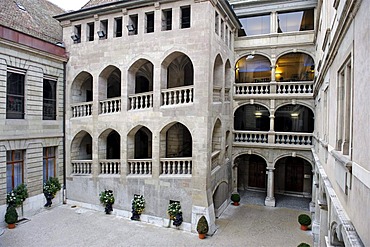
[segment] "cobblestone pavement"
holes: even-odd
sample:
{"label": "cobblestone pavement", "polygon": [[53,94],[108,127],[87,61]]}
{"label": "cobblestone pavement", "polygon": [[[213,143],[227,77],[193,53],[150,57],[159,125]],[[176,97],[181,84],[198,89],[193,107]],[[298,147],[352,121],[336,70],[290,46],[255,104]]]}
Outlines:
{"label": "cobblestone pavement", "polygon": [[301,213],[307,211],[283,208],[274,208],[257,205],[243,204],[237,207],[230,205],[216,222],[218,228],[214,235],[202,240],[198,238],[197,234],[173,229],[156,226],[112,215],[107,215],[101,212],[80,208],[73,208],[68,204],[50,208],[32,217],[29,221],[18,225],[14,230],[6,229],[0,237],[0,246],[8,247],[19,246],[35,247],[50,246],[54,247],[65,246],[71,247],[76,246],[87,246],[91,247],[98,246],[192,246],[245,246],[258,247],[267,246],[280,247],[296,246],[303,241],[312,245],[312,238],[311,231],[301,231],[297,222],[297,216]]}

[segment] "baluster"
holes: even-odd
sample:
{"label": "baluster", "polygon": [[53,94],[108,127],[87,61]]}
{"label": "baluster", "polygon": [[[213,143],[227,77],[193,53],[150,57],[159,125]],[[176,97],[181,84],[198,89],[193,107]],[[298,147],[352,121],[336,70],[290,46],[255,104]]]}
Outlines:
{"label": "baluster", "polygon": [[235,132],[234,137],[235,142],[239,142],[239,135],[240,134],[236,133]]}
{"label": "baluster", "polygon": [[192,160],[188,161],[187,166],[187,174],[192,174],[192,161],[190,161]]}

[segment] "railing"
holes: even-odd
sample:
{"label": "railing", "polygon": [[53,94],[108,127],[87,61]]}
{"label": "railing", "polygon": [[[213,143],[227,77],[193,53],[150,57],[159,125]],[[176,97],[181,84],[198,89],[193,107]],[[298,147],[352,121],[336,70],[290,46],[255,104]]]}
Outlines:
{"label": "railing", "polygon": [[100,114],[114,113],[122,111],[121,110],[121,98],[119,97],[115,97],[117,98],[111,98],[106,100],[100,101],[100,107],[101,105]]}
{"label": "railing", "polygon": [[277,144],[281,144],[300,145],[312,145],[312,141],[313,135],[312,133],[307,133],[287,132],[276,132],[275,135],[275,143]]}
{"label": "railing", "polygon": [[235,95],[239,95],[258,94],[270,94],[270,83],[237,83],[235,84],[234,85]]}
{"label": "railing", "polygon": [[222,94],[221,96],[222,88],[220,87],[214,87],[213,90],[213,102],[221,102],[221,98]]}
{"label": "railing", "polygon": [[91,102],[83,102],[85,103],[72,104],[72,116],[73,118],[77,117],[81,117],[90,116],[92,115],[92,109],[93,103]]}
{"label": "railing", "polygon": [[71,161],[72,169],[72,175],[85,175],[92,174],[92,160],[73,160]]}
{"label": "railing", "polygon": [[218,166],[219,164],[220,150],[217,150],[212,152],[211,163],[211,170],[212,170]]}
{"label": "railing", "polygon": [[241,143],[268,143],[268,132],[256,131],[235,131],[234,134],[234,142]]}
{"label": "railing", "polygon": [[191,175],[192,173],[192,158],[162,158],[160,159],[161,169],[161,175]]}
{"label": "railing", "polygon": [[148,93],[143,93],[131,95],[129,97],[129,110],[135,110],[142,109],[153,108],[153,92],[146,92]]}
{"label": "railing", "polygon": [[277,94],[302,94],[313,93],[313,82],[309,81],[310,82],[306,82],[302,81],[303,82],[286,82],[278,83],[277,86]]}
{"label": "railing", "polygon": [[100,167],[100,174],[119,174],[121,173],[120,170],[121,165],[120,160],[116,160],[112,159],[110,160],[101,160],[99,161]]}
{"label": "railing", "polygon": [[129,173],[129,174],[138,175],[148,175],[152,174],[152,159],[128,159]]}
{"label": "railing", "polygon": [[178,87],[169,89],[165,89],[161,91],[162,97],[163,103],[162,101],[162,106],[185,104],[192,103],[193,101],[194,86],[192,85],[190,86]]}

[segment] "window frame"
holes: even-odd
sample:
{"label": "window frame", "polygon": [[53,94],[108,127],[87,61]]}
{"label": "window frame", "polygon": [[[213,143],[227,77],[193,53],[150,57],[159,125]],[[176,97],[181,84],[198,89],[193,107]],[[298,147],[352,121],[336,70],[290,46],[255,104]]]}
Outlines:
{"label": "window frame", "polygon": [[162,31],[167,31],[172,30],[172,9],[166,9],[162,10]]}
{"label": "window frame", "polygon": [[[55,78],[48,77],[44,77],[43,82],[43,112],[42,119],[45,120],[56,120],[57,114],[57,79]],[[52,85],[51,86],[53,91],[52,94],[55,97],[49,98],[45,98],[45,83],[47,83],[51,84],[52,81],[54,85],[54,89]],[[44,101],[49,101],[49,105],[51,100],[53,110],[53,114],[46,114],[45,109],[46,107],[47,109],[46,102]]]}
{"label": "window frame", "polygon": [[[11,173],[12,178],[11,179],[11,186],[9,187],[7,182],[6,188],[7,186],[7,193],[8,193],[20,184],[24,183],[24,162],[25,156],[24,158],[25,152],[25,150],[8,150],[6,156],[7,154],[6,161],[6,180],[8,180],[8,165],[11,165],[12,168]],[[21,176],[21,181],[19,184],[15,184],[14,175],[15,175],[14,170],[15,165],[20,163],[21,167],[20,172],[21,170],[21,174],[17,174]],[[15,156],[16,152],[21,152],[21,159],[17,160],[15,160]],[[10,151],[11,160],[8,160],[8,157]],[[9,192],[9,190],[8,188],[11,188]]]}
{"label": "window frame", "polygon": [[[26,92],[25,87],[26,75],[25,71],[20,70],[15,68],[8,68],[7,71],[6,104],[6,119],[24,119],[25,115],[25,98],[26,100],[25,94]],[[20,108],[20,111],[10,111],[10,106],[11,108],[10,102],[12,98],[14,102],[15,103],[19,104],[14,100],[17,99],[21,102]],[[18,75],[17,81],[10,81],[9,78],[10,78],[12,74]],[[16,88],[20,87],[19,94],[11,92],[12,89],[13,91],[15,86]],[[10,85],[13,84],[16,83],[16,85]]]}
{"label": "window frame", "polygon": [[[191,26],[191,6],[189,5],[185,6],[181,6],[180,9],[180,29],[184,29],[192,27]],[[189,11],[189,13],[186,13],[186,11]]]}
{"label": "window frame", "polygon": [[[55,146],[51,146],[53,147],[44,147],[43,150],[43,182],[45,182],[51,177],[56,177],[57,175],[56,163],[57,155],[57,147]],[[53,160],[53,176],[49,176],[49,160]],[[54,150],[53,155],[54,156],[49,156],[49,150],[52,149]]]}

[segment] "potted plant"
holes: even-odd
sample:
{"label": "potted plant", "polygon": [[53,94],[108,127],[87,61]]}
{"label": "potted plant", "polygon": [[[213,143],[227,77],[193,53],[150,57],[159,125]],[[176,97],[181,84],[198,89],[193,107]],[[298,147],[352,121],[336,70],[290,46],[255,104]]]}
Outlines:
{"label": "potted plant", "polygon": [[57,177],[51,177],[44,183],[43,188],[43,192],[47,202],[44,206],[45,207],[51,207],[52,203],[52,200],[55,196],[57,192],[61,189],[61,185]]}
{"label": "potted plant", "polygon": [[9,205],[7,208],[5,216],[5,221],[8,225],[8,228],[11,229],[15,228],[15,224],[18,220],[18,214],[15,207]]}
{"label": "potted plant", "polygon": [[17,207],[22,205],[25,200],[28,196],[28,193],[27,188],[25,184],[20,184],[9,193],[7,195],[6,201],[9,206],[12,206]]}
{"label": "potted plant", "polygon": [[310,247],[310,245],[306,243],[301,243],[296,247]]}
{"label": "potted plant", "polygon": [[110,214],[113,209],[112,205],[114,204],[115,200],[112,190],[106,190],[100,193],[100,201],[105,207],[105,212],[106,214]]}
{"label": "potted plant", "polygon": [[145,200],[143,196],[135,194],[134,197],[134,199],[132,201],[132,215],[131,220],[140,220],[140,216],[143,211],[144,211],[145,205]]}
{"label": "potted plant", "polygon": [[234,206],[238,206],[240,201],[240,195],[237,193],[233,193],[232,192],[231,199],[233,202],[233,204]]}
{"label": "potted plant", "polygon": [[171,201],[168,207],[167,212],[169,215],[171,220],[175,220],[173,221],[173,225],[177,227],[181,225],[183,221],[181,207],[180,202],[175,201]]}
{"label": "potted plant", "polygon": [[311,223],[311,219],[309,215],[305,214],[300,214],[298,217],[298,221],[301,226],[301,230],[307,231],[308,227]]}
{"label": "potted plant", "polygon": [[196,228],[199,235],[200,240],[201,239],[204,239],[209,230],[208,223],[205,216],[202,216],[199,220],[197,224],[197,228]]}

